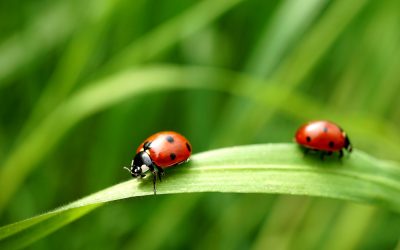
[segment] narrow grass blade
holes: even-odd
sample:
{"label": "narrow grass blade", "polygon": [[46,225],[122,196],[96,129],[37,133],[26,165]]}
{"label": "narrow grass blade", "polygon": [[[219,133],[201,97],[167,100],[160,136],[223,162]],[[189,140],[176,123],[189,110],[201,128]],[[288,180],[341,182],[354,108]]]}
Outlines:
{"label": "narrow grass blade", "polygon": [[[290,95],[303,81],[307,77],[324,55],[331,47],[339,36],[361,11],[368,1],[362,0],[353,1],[350,6],[347,1],[334,1],[327,11],[308,33],[293,51],[270,76],[270,82],[286,87],[290,92],[283,92],[277,95],[282,103],[290,99]],[[229,127],[224,128],[224,132],[217,136],[214,145],[232,145],[230,134],[238,134],[236,141],[245,142],[249,138],[254,138],[264,126],[276,113],[277,109],[269,109],[267,110],[263,107],[256,106],[242,116],[238,117],[235,122],[229,122]],[[270,86],[265,86],[265,90],[259,90],[259,92],[268,92]]]}
{"label": "narrow grass blade", "polygon": [[126,68],[126,66],[147,60],[154,57],[167,49],[178,41],[188,37],[194,34],[211,23],[220,16],[234,7],[244,0],[229,0],[215,1],[209,0],[200,2],[181,14],[171,19],[137,40],[136,40],[113,58],[106,66],[107,70],[113,71],[116,69]]}
{"label": "narrow grass blade", "polygon": [[[22,182],[37,165],[57,144],[66,133],[75,125],[89,116],[118,104],[136,96],[159,91],[182,89],[204,89],[222,91],[249,98],[262,105],[271,105],[277,108],[285,108],[279,97],[279,93],[285,92],[285,88],[270,87],[269,91],[263,92],[259,95],[255,94],[257,90],[250,87],[260,80],[235,72],[205,67],[185,67],[169,65],[151,65],[151,66],[123,71],[112,76],[93,83],[63,103],[36,128],[35,133],[29,136],[8,156],[0,170],[0,189],[3,193],[0,197],[0,213]],[[366,135],[385,140],[386,146],[385,151],[398,152],[399,146],[395,142],[398,134],[388,136],[370,130]],[[318,105],[303,105],[306,100],[298,100],[292,94],[290,102],[299,101],[291,106],[300,110],[318,112]],[[368,125],[368,121],[363,121],[361,126],[354,126],[354,131],[362,129]],[[243,81],[238,88],[231,88],[232,81]],[[353,124],[358,123],[354,119]]]}
{"label": "narrow grass blade", "polygon": [[[163,182],[158,184],[158,195],[180,193],[217,192],[256,193],[276,193],[326,197],[367,203],[400,212],[400,165],[376,159],[358,150],[341,160],[336,157],[328,158],[322,162],[317,154],[304,156],[296,144],[267,144],[234,147],[216,150],[194,155],[190,163],[171,169]],[[29,243],[39,238],[85,214],[87,209],[108,202],[133,197],[152,195],[152,185],[151,177],[143,180],[130,180],[103,190],[48,213],[6,226],[0,228],[0,248],[7,246],[19,247],[26,246],[21,237]],[[43,222],[51,225],[51,230],[47,227],[43,227]]]}

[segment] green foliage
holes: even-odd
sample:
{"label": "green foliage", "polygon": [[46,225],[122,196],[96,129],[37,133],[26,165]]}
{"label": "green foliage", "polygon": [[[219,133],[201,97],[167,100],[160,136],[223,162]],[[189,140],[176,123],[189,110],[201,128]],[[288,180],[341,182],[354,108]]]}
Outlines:
{"label": "green foliage", "polygon": [[[361,152],[354,152],[351,156],[347,155],[345,159],[329,158],[324,161],[319,160],[319,155],[303,155],[302,151],[297,145],[283,144],[241,146],[216,150],[194,155],[190,163],[182,165],[168,171],[168,176],[162,183],[158,183],[158,195],[180,193],[212,192],[257,193],[276,193],[317,196],[342,199],[369,203],[375,205],[387,207],[400,213],[400,197],[396,194],[400,193],[400,166],[375,159]],[[80,217],[103,203],[133,197],[152,195],[151,177],[142,181],[132,180],[115,185],[60,208],[42,215],[0,228],[0,246],[15,248],[23,247],[39,238]]]}
{"label": "green foliage", "polygon": [[[198,1],[91,0],[87,1],[5,1],[0,2],[0,221],[3,248],[30,246],[35,249],[161,249],[267,249],[392,249],[399,246],[400,217],[398,211],[400,143],[400,59],[399,2],[394,0],[384,1],[351,0],[269,1],[212,0]],[[121,167],[130,162],[137,145],[146,137],[159,130],[177,130],[191,140],[195,154],[191,167],[173,169],[159,186],[159,193],[188,193],[138,197],[129,201],[113,202],[101,208],[92,198],[131,197],[138,188],[144,194],[151,194],[150,183],[131,181],[115,185],[130,177]],[[356,151],[340,163],[335,159],[320,162],[317,156],[303,157],[297,148],[287,143],[237,148],[248,152],[242,155],[233,148],[209,151],[216,148],[247,144],[292,142],[294,132],[301,123],[315,119],[328,119],[339,123],[349,134]],[[63,204],[70,204],[52,212],[33,216]],[[117,191],[119,186],[122,191],[102,196],[104,190]],[[221,191],[225,193],[198,193],[192,191]]]}

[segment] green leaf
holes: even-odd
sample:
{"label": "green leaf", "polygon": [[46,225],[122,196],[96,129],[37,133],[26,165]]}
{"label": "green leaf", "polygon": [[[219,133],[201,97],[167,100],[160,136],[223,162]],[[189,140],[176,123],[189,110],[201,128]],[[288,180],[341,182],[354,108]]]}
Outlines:
{"label": "green leaf", "polygon": [[[305,118],[318,116],[323,113],[328,113],[332,116],[338,113],[325,110],[320,110],[319,105],[297,95],[292,94],[285,106],[281,101],[281,95],[286,95],[289,90],[282,87],[267,86],[268,91],[256,92],[260,89],[252,87],[259,85],[262,80],[232,71],[200,66],[181,66],[165,65],[151,65],[144,67],[134,68],[117,73],[107,78],[93,82],[60,105],[36,127],[35,133],[28,136],[10,153],[0,169],[0,213],[26,177],[38,164],[57,144],[66,133],[79,122],[96,113],[138,96],[159,91],[186,89],[202,89],[225,92],[235,95],[242,96],[254,101],[263,107],[271,107],[280,108],[288,112]],[[394,129],[390,134],[386,134],[388,123],[381,123],[371,126],[371,120],[361,119],[354,115],[346,123],[346,131],[352,134],[357,131],[377,145],[385,144],[385,152],[398,152],[400,148],[398,142],[399,136],[398,131]],[[344,121],[343,115],[336,115],[339,121]],[[232,87],[232,81],[238,82],[237,87]]]}
{"label": "green leaf", "polygon": [[[157,184],[158,195],[170,194],[206,192],[266,193],[276,193],[326,197],[366,203],[380,206],[400,212],[400,164],[376,159],[358,150],[340,160],[335,155],[322,161],[317,153],[304,156],[302,150],[295,144],[265,144],[233,147],[210,151],[194,155],[189,163],[167,170],[167,174],[162,183]],[[82,216],[97,207],[107,202],[133,197],[152,195],[152,178],[149,176],[142,180],[132,179],[103,190],[48,213],[6,226],[0,228],[0,248],[18,248],[23,247]]]}
{"label": "green leaf", "polygon": [[201,1],[179,15],[163,23],[142,37],[130,44],[114,57],[107,64],[108,70],[119,70],[127,66],[153,58],[170,47],[178,41],[186,38],[194,34],[208,25],[241,2],[244,0],[230,0],[214,1],[210,0],[208,1]]}

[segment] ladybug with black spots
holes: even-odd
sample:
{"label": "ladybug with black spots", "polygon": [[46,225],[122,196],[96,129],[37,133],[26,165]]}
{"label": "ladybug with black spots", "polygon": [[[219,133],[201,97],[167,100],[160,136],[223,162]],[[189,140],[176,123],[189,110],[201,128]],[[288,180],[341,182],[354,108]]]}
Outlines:
{"label": "ladybug with black spots", "polygon": [[350,153],[352,150],[352,146],[350,142],[349,138],[345,132],[339,126],[332,122],[321,120],[323,121],[313,121],[303,125],[297,130],[295,137],[296,142],[300,145],[305,148],[305,154],[310,150],[321,151],[321,158],[323,159],[325,155],[330,155],[334,152],[339,152],[339,158],[343,158],[343,149],[345,149]]}
{"label": "ladybug with black spots", "polygon": [[138,148],[135,156],[131,163],[131,167],[129,168],[125,167],[131,174],[133,178],[141,178],[146,177],[144,173],[150,170],[153,175],[153,186],[154,194],[156,194],[156,187],[157,175],[160,181],[162,176],[164,175],[164,169],[181,164],[188,161],[192,150],[191,145],[187,139],[182,135],[176,132],[170,131],[163,131],[155,134],[146,139]]}

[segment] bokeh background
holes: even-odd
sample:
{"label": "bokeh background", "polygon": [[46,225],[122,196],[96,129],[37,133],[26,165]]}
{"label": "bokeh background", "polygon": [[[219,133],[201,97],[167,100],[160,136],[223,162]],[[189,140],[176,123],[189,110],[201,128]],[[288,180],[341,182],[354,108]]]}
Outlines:
{"label": "bokeh background", "polygon": [[[379,158],[400,161],[400,2],[395,0],[381,1],[353,0],[349,1],[305,0],[300,1],[180,0],[159,1],[129,0],[48,1],[4,0],[0,2],[0,185],[0,225],[11,223],[49,210],[130,178],[121,167],[129,163],[137,146],[146,137],[160,130],[177,130],[191,140],[195,153],[216,148],[234,145],[275,142],[292,142],[293,133],[302,122],[315,119],[328,119],[339,123],[348,133],[355,147]],[[295,196],[248,194],[189,194],[138,198],[114,202],[100,208],[32,245],[32,249],[309,249],[399,249],[400,215],[383,208],[328,199]],[[77,109],[66,116],[56,111],[87,87],[94,87],[122,71],[155,67],[172,67],[178,71],[192,70],[191,81],[173,82],[167,87],[155,87],[128,98],[119,98],[87,116],[79,116],[79,110],[101,102],[101,97],[86,98]],[[223,76],[225,84],[219,86],[215,76]],[[158,72],[149,70],[144,73],[152,76]],[[134,86],[148,83],[134,80]]]}

